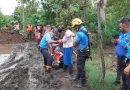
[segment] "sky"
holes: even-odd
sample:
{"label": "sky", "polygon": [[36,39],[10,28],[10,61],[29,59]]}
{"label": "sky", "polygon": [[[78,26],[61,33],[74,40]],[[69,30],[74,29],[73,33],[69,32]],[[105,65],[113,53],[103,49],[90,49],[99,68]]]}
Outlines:
{"label": "sky", "polygon": [[14,10],[17,5],[17,4],[16,0],[0,0],[0,4],[1,12],[5,15],[11,15],[14,11]]}

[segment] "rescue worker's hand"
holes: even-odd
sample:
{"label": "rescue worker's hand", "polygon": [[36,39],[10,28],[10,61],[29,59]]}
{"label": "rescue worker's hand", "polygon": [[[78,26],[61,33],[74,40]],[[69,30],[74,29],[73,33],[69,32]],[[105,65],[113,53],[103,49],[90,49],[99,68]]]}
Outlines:
{"label": "rescue worker's hand", "polygon": [[113,39],[110,41],[114,44],[117,44],[119,41],[119,39]]}
{"label": "rescue worker's hand", "polygon": [[59,42],[57,43],[63,43],[62,39],[61,39],[57,41]]}
{"label": "rescue worker's hand", "polygon": [[130,63],[124,70],[124,74],[129,75],[130,73]]}

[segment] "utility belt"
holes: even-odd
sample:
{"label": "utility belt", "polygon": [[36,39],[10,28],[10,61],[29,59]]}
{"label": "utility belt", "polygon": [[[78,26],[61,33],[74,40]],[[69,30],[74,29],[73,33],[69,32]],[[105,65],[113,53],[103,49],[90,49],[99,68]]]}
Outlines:
{"label": "utility belt", "polygon": [[92,61],[92,57],[91,57],[89,48],[84,48],[86,49],[78,50],[78,56],[81,57],[79,56],[83,57],[86,57],[88,60],[90,58]]}
{"label": "utility belt", "polygon": [[48,52],[48,49],[46,48],[40,48],[39,46],[39,51],[42,52],[42,50],[47,50]]}
{"label": "utility belt", "polygon": [[78,52],[90,52],[89,49],[90,48],[84,48],[86,49],[78,50]]}

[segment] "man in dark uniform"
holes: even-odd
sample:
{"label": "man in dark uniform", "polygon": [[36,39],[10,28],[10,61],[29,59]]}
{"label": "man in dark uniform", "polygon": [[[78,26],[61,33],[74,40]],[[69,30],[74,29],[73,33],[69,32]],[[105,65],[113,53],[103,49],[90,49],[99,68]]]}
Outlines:
{"label": "man in dark uniform", "polygon": [[81,83],[80,83],[75,86],[80,88],[85,86],[86,84],[86,79],[85,68],[85,64],[86,60],[89,56],[88,55],[88,49],[89,51],[88,47],[89,49],[88,44],[89,40],[87,34],[85,34],[89,31],[83,26],[82,27],[82,22],[79,18],[75,18],[77,19],[72,20],[72,27],[73,27],[77,30],[76,39],[74,43],[74,46],[77,47],[78,52],[77,59],[77,67],[78,71],[76,76],[75,81],[77,81],[81,80]]}
{"label": "man in dark uniform", "polygon": [[[120,57],[117,58],[119,59],[118,62],[119,64],[121,68],[120,67],[121,71],[120,69],[121,72],[122,80],[123,81],[122,90],[127,90],[127,86],[126,81],[127,83],[126,78],[126,76],[123,72],[126,67],[126,61],[127,51],[127,47],[126,47],[128,43],[130,40],[130,31],[129,33],[130,29],[130,19],[127,17],[123,17],[120,21],[121,26],[122,24],[122,29],[123,35],[121,35],[119,39],[118,39],[113,42],[117,42],[117,46],[119,46],[115,48],[117,49],[115,50],[118,50],[118,55],[119,53]],[[124,55],[124,56],[120,56],[122,55]],[[122,50],[121,48],[122,46]],[[120,46],[120,49],[119,47]]]}

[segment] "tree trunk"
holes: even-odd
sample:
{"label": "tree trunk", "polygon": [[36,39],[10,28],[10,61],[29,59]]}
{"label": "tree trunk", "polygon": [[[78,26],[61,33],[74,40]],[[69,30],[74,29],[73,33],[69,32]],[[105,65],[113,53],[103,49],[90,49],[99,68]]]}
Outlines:
{"label": "tree trunk", "polygon": [[105,68],[104,55],[102,45],[102,40],[101,27],[101,20],[100,7],[100,3],[101,5],[100,1],[98,4],[97,2],[98,15],[98,34],[99,42],[98,40],[100,52],[102,66],[102,75],[100,81],[102,83],[104,83],[105,73]]}
{"label": "tree trunk", "polygon": [[65,27],[66,29],[68,25],[70,20],[70,14],[71,16],[70,11],[70,6],[69,8],[70,4],[70,1],[68,0],[66,0],[66,4],[68,12],[67,18],[66,19],[66,23]]}
{"label": "tree trunk", "polygon": [[82,2],[81,6],[83,7],[82,12],[82,20],[85,21],[85,18],[87,6],[87,0],[82,0]]}
{"label": "tree trunk", "polygon": [[57,10],[56,15],[56,23],[59,24],[59,14]]}

